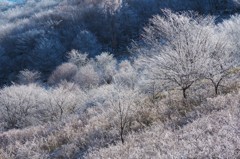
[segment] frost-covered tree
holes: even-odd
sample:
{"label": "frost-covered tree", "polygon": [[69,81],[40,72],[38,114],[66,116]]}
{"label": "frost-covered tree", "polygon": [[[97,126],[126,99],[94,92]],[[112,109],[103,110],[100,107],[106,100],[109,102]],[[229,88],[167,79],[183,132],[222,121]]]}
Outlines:
{"label": "frost-covered tree", "polygon": [[49,102],[49,109],[48,107],[49,113],[49,120],[52,121],[61,120],[68,115],[75,113],[79,107],[81,107],[86,99],[86,94],[77,87],[76,84],[72,83],[62,83],[55,89],[53,89],[48,92],[49,94],[49,98],[48,104]]}
{"label": "frost-covered tree", "polygon": [[37,82],[37,79],[38,81],[41,75],[38,71],[31,71],[26,69],[22,71],[21,70],[18,76],[18,80],[20,84],[28,84],[32,83]]}
{"label": "frost-covered tree", "polygon": [[204,73],[204,77],[209,80],[210,80],[214,87],[214,91],[217,96],[219,93],[219,87],[223,81],[239,73],[239,68],[238,70],[239,63],[238,59],[234,56],[234,45],[232,41],[228,39],[226,35],[221,35],[223,34],[216,31],[215,35],[212,36],[213,40],[212,39],[212,43],[215,48],[214,47],[211,53],[210,51],[209,59],[207,64],[207,68]]}
{"label": "frost-covered tree", "polygon": [[192,85],[196,81],[200,79],[201,75],[206,69],[206,65],[209,59],[209,55],[212,51],[212,47],[211,43],[210,38],[213,34],[213,19],[209,17],[204,18],[197,15],[193,13],[174,13],[168,10],[164,10],[164,16],[155,16],[150,20],[150,24],[144,29],[143,35],[146,47],[139,50],[143,55],[142,64],[147,66],[153,79],[158,80],[165,82],[173,88],[178,86],[182,91],[184,98],[188,98],[186,92]]}
{"label": "frost-covered tree", "polygon": [[234,48],[233,52],[236,59],[240,60],[240,44],[239,40],[240,34],[240,28],[238,27],[240,24],[240,15],[235,15],[233,16],[232,16],[228,19],[223,21],[222,23],[218,24],[220,31],[224,33],[227,39],[227,41],[230,41],[233,48]]}
{"label": "frost-covered tree", "polygon": [[141,98],[139,92],[136,90],[129,90],[116,88],[114,92],[112,92],[110,99],[107,99],[110,101],[112,109],[115,113],[114,112],[115,115],[109,117],[110,122],[114,122],[114,126],[115,126],[119,133],[119,136],[121,140],[121,141],[123,145],[125,141],[124,136],[130,128],[133,120],[132,119],[134,115],[133,115],[136,111]]}
{"label": "frost-covered tree", "polygon": [[114,74],[116,73],[116,65],[117,61],[116,60],[113,56],[113,55],[106,52],[105,52],[100,55],[96,56],[96,60],[94,64],[95,64],[95,68],[99,75],[101,82],[102,83],[108,83],[108,84],[112,82]]}
{"label": "frost-covered tree", "polygon": [[69,62],[74,64],[79,67],[85,66],[89,61],[88,57],[87,56],[89,55],[85,54],[87,53],[83,54],[76,50],[72,50],[67,54],[68,60]]}
{"label": "frost-covered tree", "polygon": [[41,123],[46,119],[47,113],[46,100],[47,102],[48,96],[46,90],[34,84],[29,84],[31,85],[20,85],[22,86],[15,85],[8,87],[3,88],[0,92],[0,123],[3,127],[7,129],[18,128],[22,128],[27,126],[36,125]]}
{"label": "frost-covered tree", "polygon": [[125,60],[120,63],[118,67],[119,67],[118,71],[117,72],[114,76],[114,83],[119,84],[121,86],[123,86],[134,89],[136,86],[138,82],[138,75],[136,70],[135,69],[128,60]]}
{"label": "frost-covered tree", "polygon": [[98,81],[100,81],[98,73],[96,72],[93,65],[89,64],[87,64],[87,65],[80,68],[77,72],[73,79],[75,83],[79,84],[80,87],[84,89],[90,89],[90,88],[98,86],[100,82]]}
{"label": "frost-covered tree", "polygon": [[65,80],[67,81],[71,81],[77,72],[78,69],[77,66],[71,63],[64,63],[62,64],[56,68],[50,76],[48,80],[48,83],[51,84],[56,84],[60,82]]}

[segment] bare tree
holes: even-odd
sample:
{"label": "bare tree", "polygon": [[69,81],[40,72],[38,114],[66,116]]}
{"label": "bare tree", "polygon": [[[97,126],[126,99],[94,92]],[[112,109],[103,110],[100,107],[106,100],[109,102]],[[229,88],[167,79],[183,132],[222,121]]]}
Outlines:
{"label": "bare tree", "polygon": [[58,88],[50,90],[48,96],[49,96],[48,100],[49,108],[48,107],[49,112],[49,116],[50,120],[54,121],[58,120],[62,120],[66,115],[72,114],[77,110],[78,106],[82,106],[83,103],[86,98],[85,93],[78,88],[75,83],[62,83]]}
{"label": "bare tree", "polygon": [[28,85],[13,85],[9,87],[6,87],[0,90],[0,123],[3,124],[4,129],[21,128],[28,126],[39,124],[43,122],[46,114],[46,110],[47,92],[42,88],[41,87],[34,84],[30,84]]}
{"label": "bare tree", "polygon": [[199,80],[206,69],[206,64],[208,63],[210,52],[212,52],[212,46],[210,42],[210,38],[213,33],[213,19],[210,17],[201,17],[194,13],[173,13],[168,10],[163,10],[164,14],[164,17],[155,16],[150,20],[150,24],[146,27],[143,36],[145,43],[148,47],[146,50],[146,47],[140,50],[142,55],[141,60],[148,68],[152,78],[164,81],[171,87],[180,87],[184,98],[187,98],[187,94],[186,92],[192,85],[195,81]]}
{"label": "bare tree", "polygon": [[214,91],[217,96],[219,93],[219,86],[221,85],[222,81],[236,74],[236,69],[239,64],[238,65],[238,60],[234,55],[234,46],[228,38],[223,34],[219,32],[216,32],[214,36],[212,36],[212,42],[214,47],[212,52],[210,54],[207,68],[204,74],[204,77],[209,80],[210,80],[214,87]]}
{"label": "bare tree", "polygon": [[136,109],[137,103],[140,96],[136,90],[129,90],[116,88],[116,91],[112,93],[112,98],[111,96],[110,101],[112,108],[116,115],[114,120],[116,125],[115,125],[119,132],[119,135],[122,143],[124,143],[124,137],[125,133],[129,130],[130,125],[131,125],[134,112],[134,109]]}

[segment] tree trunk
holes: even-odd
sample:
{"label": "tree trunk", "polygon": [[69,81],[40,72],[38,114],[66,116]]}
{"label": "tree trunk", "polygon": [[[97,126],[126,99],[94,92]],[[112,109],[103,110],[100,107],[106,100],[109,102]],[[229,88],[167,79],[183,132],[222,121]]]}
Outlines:
{"label": "tree trunk", "polygon": [[218,85],[214,85],[215,89],[215,95],[218,95]]}
{"label": "tree trunk", "polygon": [[121,129],[120,136],[122,143],[123,144],[124,144],[123,131],[122,127]]}
{"label": "tree trunk", "polygon": [[216,84],[212,79],[212,82],[214,86],[215,91],[215,95],[219,95],[219,88],[221,81],[222,83],[223,78],[221,78]]}
{"label": "tree trunk", "polygon": [[187,97],[186,90],[188,89],[183,88],[182,91],[184,99],[188,98]]}

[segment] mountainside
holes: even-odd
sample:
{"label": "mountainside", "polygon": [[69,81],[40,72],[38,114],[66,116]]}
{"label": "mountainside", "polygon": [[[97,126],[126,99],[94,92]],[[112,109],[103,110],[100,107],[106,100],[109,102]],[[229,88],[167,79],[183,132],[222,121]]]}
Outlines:
{"label": "mountainside", "polygon": [[0,159],[106,159],[167,158],[228,158],[233,159],[240,158],[240,79],[240,27],[239,2],[234,0],[95,0],[27,0],[22,3],[0,2],[0,127]]}

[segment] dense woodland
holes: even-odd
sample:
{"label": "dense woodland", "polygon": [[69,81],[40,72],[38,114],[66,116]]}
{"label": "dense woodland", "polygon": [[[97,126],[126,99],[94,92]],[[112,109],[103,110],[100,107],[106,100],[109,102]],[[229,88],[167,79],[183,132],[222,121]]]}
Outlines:
{"label": "dense woodland", "polygon": [[22,3],[0,2],[0,111],[0,159],[7,159],[104,159],[167,158],[240,158],[240,82],[239,78],[240,70],[240,1],[236,0],[27,0]]}

